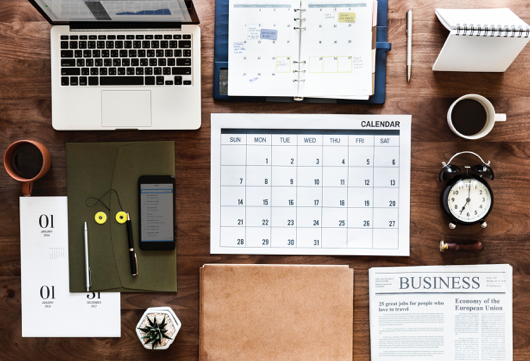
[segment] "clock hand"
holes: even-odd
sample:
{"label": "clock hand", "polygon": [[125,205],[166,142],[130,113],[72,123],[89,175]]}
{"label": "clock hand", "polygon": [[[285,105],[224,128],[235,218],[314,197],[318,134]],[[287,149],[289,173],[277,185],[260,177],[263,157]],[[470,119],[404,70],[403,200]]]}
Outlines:
{"label": "clock hand", "polygon": [[470,201],[470,194],[471,188],[471,184],[470,182],[470,187],[468,189],[468,199],[467,197],[466,202],[463,207],[461,211],[460,210],[460,215],[461,215],[467,205]]}
{"label": "clock hand", "polygon": [[469,202],[469,198],[467,198],[466,202],[461,211],[460,212],[460,216],[462,213],[465,209],[465,208]]}

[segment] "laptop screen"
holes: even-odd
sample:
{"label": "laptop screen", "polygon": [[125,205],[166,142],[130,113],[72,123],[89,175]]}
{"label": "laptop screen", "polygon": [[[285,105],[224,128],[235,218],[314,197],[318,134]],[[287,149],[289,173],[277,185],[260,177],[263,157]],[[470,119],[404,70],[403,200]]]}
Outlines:
{"label": "laptop screen", "polygon": [[41,9],[42,12],[48,16],[52,23],[87,22],[166,22],[191,23],[198,23],[198,19],[192,1],[180,0],[33,0],[32,2]]}

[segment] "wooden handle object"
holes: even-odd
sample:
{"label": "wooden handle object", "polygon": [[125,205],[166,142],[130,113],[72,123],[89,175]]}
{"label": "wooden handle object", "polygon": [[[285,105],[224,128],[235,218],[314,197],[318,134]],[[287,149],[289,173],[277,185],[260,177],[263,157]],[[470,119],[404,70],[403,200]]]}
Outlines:
{"label": "wooden handle object", "polygon": [[442,240],[441,242],[440,240],[440,252],[449,251],[467,251],[474,252],[478,253],[482,251],[484,247],[482,242],[480,241],[475,241],[462,243],[448,242],[447,243]]}

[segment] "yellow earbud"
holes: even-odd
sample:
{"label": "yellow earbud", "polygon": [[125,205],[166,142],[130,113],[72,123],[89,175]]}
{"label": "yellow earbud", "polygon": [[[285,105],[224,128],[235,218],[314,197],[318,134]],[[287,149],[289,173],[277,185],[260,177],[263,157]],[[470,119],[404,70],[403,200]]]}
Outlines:
{"label": "yellow earbud", "polygon": [[116,214],[116,221],[121,224],[124,224],[127,220],[127,216],[126,212],[121,211]]}
{"label": "yellow earbud", "polygon": [[100,224],[104,224],[106,222],[107,218],[107,217],[106,213],[100,211],[95,214],[95,219],[96,223]]}

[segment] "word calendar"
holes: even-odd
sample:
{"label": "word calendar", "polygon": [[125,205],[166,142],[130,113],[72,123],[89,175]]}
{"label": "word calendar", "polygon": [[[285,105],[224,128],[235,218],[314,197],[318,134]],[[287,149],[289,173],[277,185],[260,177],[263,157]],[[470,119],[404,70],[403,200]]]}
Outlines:
{"label": "word calendar", "polygon": [[407,115],[276,115],[244,114],[212,114],[211,201],[211,254],[379,255],[409,256],[410,186],[410,145],[411,117]]}

